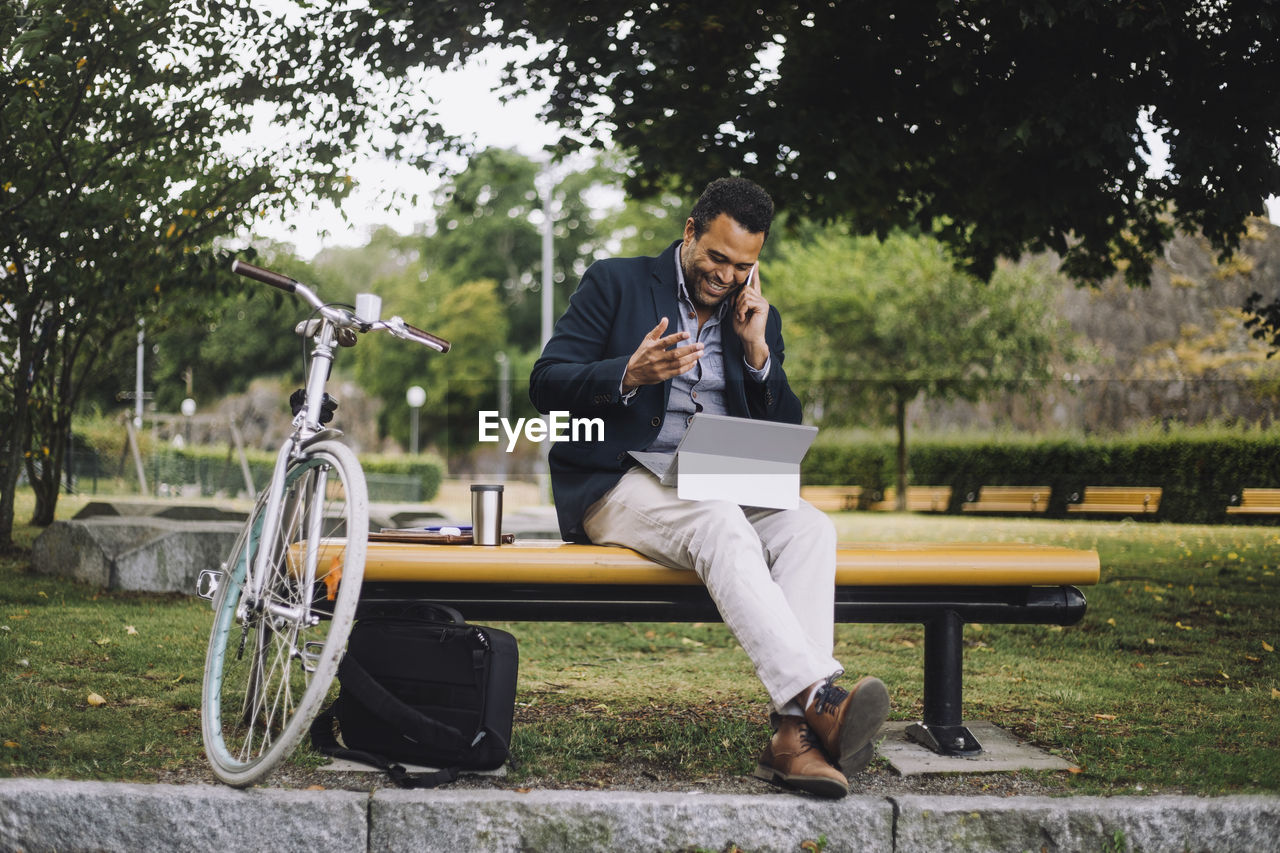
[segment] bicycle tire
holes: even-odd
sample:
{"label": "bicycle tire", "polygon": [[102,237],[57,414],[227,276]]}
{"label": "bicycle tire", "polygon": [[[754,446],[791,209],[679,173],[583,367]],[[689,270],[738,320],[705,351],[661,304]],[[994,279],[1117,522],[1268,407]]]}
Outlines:
{"label": "bicycle tire", "polygon": [[[357,458],[345,445],[322,440],[307,448],[305,456],[286,470],[280,522],[274,535],[264,536],[265,495],[256,506],[224,566],[214,604],[215,615],[206,656],[201,711],[205,752],[215,776],[228,785],[244,787],[262,780],[297,747],[329,693],[351,629],[362,580],[368,533],[367,486]],[[258,550],[270,547],[262,607],[241,614],[247,570]],[[312,554],[317,558],[312,600],[306,600],[298,569]],[[304,526],[311,510],[320,510],[323,528],[314,546]],[[284,610],[305,614],[301,619],[280,616]]]}

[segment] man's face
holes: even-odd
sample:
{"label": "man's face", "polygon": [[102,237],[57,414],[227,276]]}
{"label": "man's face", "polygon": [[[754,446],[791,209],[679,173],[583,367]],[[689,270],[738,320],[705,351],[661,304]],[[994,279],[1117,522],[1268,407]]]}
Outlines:
{"label": "man's face", "polygon": [[727,214],[719,214],[700,237],[695,237],[693,218],[687,219],[681,251],[681,262],[687,288],[695,305],[704,308],[714,308],[739,286],[744,284],[761,251],[766,236],[762,233],[752,233]]}

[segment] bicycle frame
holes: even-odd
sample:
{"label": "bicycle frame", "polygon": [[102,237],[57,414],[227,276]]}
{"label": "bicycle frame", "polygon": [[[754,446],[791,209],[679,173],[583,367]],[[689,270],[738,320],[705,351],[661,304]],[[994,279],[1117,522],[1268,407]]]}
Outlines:
{"label": "bicycle frame", "polygon": [[[324,428],[320,421],[326,385],[331,371],[338,328],[333,318],[322,314],[320,326],[316,335],[309,374],[307,379],[305,404],[294,420],[294,431],[281,447],[274,464],[271,482],[267,492],[268,502],[264,512],[264,529],[275,529],[279,524],[283,510],[282,498],[286,473],[289,463],[301,455],[307,443],[322,435],[335,435],[337,431]],[[312,517],[307,519],[308,541],[313,544],[305,550],[302,580],[305,592],[304,601],[312,601],[318,556],[318,539],[322,521],[319,504],[310,508]],[[266,549],[259,549],[249,570],[250,577],[246,579],[247,596],[241,606],[246,608],[258,606],[271,561],[275,556]],[[306,620],[312,624],[320,618],[310,613],[298,613],[276,607],[272,614],[296,622]]]}
{"label": "bicycle frame", "polygon": [[[278,527],[284,510],[281,497],[288,467],[291,462],[302,458],[308,444],[322,437],[338,437],[339,431],[324,428],[321,421],[326,386],[331,372],[335,346],[341,343],[340,334],[384,330],[404,339],[417,342],[443,353],[450,349],[449,342],[407,324],[397,316],[381,322],[377,317],[362,318],[347,310],[324,304],[313,291],[295,279],[237,260],[231,265],[234,271],[298,296],[315,308],[319,318],[305,390],[305,404],[294,418],[292,434],[282,445],[275,461],[264,514],[263,529],[272,530]],[[246,567],[245,597],[236,616],[244,620],[249,609],[259,607],[272,556],[267,549],[258,549],[252,565]],[[307,601],[312,601],[319,547],[307,547],[301,574]],[[298,612],[272,605],[272,615],[298,623],[314,624],[321,618],[309,612]],[[305,520],[310,542],[317,542],[323,519],[319,516],[320,508],[312,506],[313,517]],[[369,295],[367,304],[377,313],[380,300]],[[308,334],[312,321],[305,321],[299,328],[299,333]],[[320,472],[320,487],[324,487],[324,473]],[[357,304],[366,298],[363,294]]]}

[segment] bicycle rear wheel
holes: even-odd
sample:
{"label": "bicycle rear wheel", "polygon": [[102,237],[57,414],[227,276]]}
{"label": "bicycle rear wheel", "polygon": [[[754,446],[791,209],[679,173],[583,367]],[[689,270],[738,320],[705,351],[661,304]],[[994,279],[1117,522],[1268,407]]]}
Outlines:
{"label": "bicycle rear wheel", "polygon": [[[309,447],[303,460],[291,464],[286,473],[280,522],[274,529],[265,530],[266,498],[257,505],[224,567],[214,605],[215,617],[206,657],[202,701],[202,730],[206,755],[217,778],[239,788],[261,780],[296,747],[328,695],[350,631],[362,581],[368,534],[368,501],[364,476],[355,455],[344,445],[323,440]],[[245,583],[259,553],[265,551],[267,570],[261,597],[255,602]],[[308,583],[308,564],[314,569],[314,582]]]}

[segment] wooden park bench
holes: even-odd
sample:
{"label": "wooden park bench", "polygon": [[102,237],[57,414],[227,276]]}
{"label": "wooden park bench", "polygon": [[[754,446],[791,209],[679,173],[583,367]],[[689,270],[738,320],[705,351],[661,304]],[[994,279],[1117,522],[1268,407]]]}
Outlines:
{"label": "wooden park bench", "polygon": [[863,490],[861,486],[846,486],[818,485],[816,486],[802,486],[800,490],[800,496],[816,508],[825,512],[849,511],[858,509]]}
{"label": "wooden park bench", "polygon": [[1275,515],[1280,514],[1280,488],[1246,488],[1241,491],[1237,502],[1233,501],[1226,509],[1227,514],[1254,515]]}
{"label": "wooden park bench", "polygon": [[1140,515],[1155,514],[1158,510],[1162,494],[1162,487],[1089,486],[1084,488],[1082,499],[1070,501],[1067,506],[1068,513]]}
{"label": "wooden park bench", "polygon": [[[912,512],[946,512],[949,508],[952,492],[951,486],[907,486],[906,510]],[[897,510],[896,489],[890,488],[884,491],[882,499],[873,501],[866,507],[873,511],[893,511]]]}
{"label": "wooden park bench", "polygon": [[[945,755],[974,755],[982,748],[962,722],[963,624],[992,623],[1070,625],[1082,620],[1087,603],[1076,585],[1092,585],[1099,580],[1099,558],[1095,551],[1020,544],[841,544],[837,562],[835,620],[845,622],[924,624],[924,714],[909,730],[910,737]],[[469,620],[534,621],[722,621],[708,593],[693,572],[663,567],[629,549],[526,539],[505,546],[429,545],[386,540],[382,534],[370,534],[359,612],[425,600],[454,606]]]}
{"label": "wooden park bench", "polygon": [[1051,488],[1047,486],[982,486],[976,498],[963,503],[961,509],[965,512],[998,513],[1042,513],[1047,512]]}

